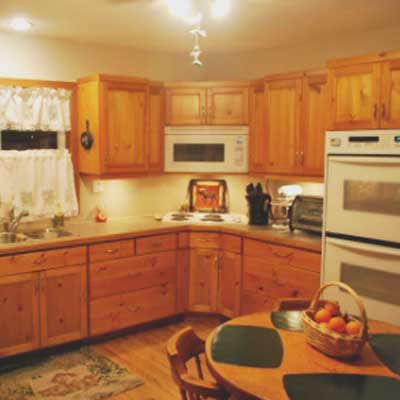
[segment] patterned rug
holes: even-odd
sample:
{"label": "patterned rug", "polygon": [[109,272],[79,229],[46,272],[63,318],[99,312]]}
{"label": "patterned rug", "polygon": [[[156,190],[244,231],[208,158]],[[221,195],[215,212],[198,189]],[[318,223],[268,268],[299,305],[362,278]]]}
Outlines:
{"label": "patterned rug", "polygon": [[104,400],[135,388],[145,383],[108,359],[92,351],[87,346],[80,349],[59,354],[50,355],[34,363],[0,374],[0,400]]}

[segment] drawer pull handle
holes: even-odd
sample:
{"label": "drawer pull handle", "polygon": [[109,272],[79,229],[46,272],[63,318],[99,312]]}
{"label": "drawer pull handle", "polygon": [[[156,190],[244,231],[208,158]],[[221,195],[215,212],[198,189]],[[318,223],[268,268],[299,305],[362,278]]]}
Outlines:
{"label": "drawer pull handle", "polygon": [[47,262],[47,258],[42,255],[41,258],[35,260],[34,263],[36,265],[42,265],[46,263]]}
{"label": "drawer pull handle", "polygon": [[129,275],[128,276],[132,278],[137,278],[143,275],[143,273],[142,272],[138,272],[134,273],[135,272],[131,272],[127,274]]}
{"label": "drawer pull handle", "polygon": [[129,312],[135,313],[141,311],[141,307],[139,306],[128,306],[127,308]]}
{"label": "drawer pull handle", "polygon": [[294,253],[292,252],[286,253],[286,254],[273,251],[273,254],[278,257],[283,258],[288,258],[292,256],[293,256]]}
{"label": "drawer pull handle", "polygon": [[106,253],[110,254],[114,254],[118,252],[118,249],[108,249],[107,248]]}

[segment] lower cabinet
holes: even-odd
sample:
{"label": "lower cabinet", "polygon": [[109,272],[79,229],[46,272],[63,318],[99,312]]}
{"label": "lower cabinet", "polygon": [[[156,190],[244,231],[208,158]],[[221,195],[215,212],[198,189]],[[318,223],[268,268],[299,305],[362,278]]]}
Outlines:
{"label": "lower cabinet", "polygon": [[320,271],[321,255],[318,253],[262,242],[255,240],[245,239],[244,244],[243,277],[243,285],[242,314],[250,313],[260,311],[267,311],[271,310],[275,302],[280,298],[296,297],[303,298],[311,298],[320,286]]}
{"label": "lower cabinet", "polygon": [[189,285],[189,311],[198,312],[215,312],[227,317],[233,317],[239,314],[240,306],[241,278],[241,255],[228,251],[203,248],[195,248],[190,250]]}
{"label": "lower cabinet", "polygon": [[[90,303],[90,335],[94,336],[120,330],[140,324],[171,316],[177,313],[177,297],[178,265],[175,234],[136,239],[136,250],[138,255],[130,257],[122,257],[118,255],[113,259],[93,262],[89,266],[90,277],[89,281]],[[154,253],[153,248],[160,249]]]}
{"label": "lower cabinet", "polygon": [[81,339],[87,335],[86,266],[82,265],[42,271],[11,276],[0,277],[0,357],[8,356],[54,345]]}
{"label": "lower cabinet", "polygon": [[197,312],[217,312],[218,271],[219,259],[219,254],[218,250],[202,248],[196,248],[190,251],[189,285],[189,302],[188,307],[190,311]]}
{"label": "lower cabinet", "polygon": [[44,271],[40,273],[40,308],[41,346],[49,346],[72,341],[78,340],[87,336],[87,279],[86,266],[72,266],[59,269]]}
{"label": "lower cabinet", "polygon": [[37,273],[20,274],[22,275],[0,277],[0,324],[1,328],[0,341],[0,357],[3,357],[15,354],[30,351],[39,348],[40,344],[39,319],[39,277]]}

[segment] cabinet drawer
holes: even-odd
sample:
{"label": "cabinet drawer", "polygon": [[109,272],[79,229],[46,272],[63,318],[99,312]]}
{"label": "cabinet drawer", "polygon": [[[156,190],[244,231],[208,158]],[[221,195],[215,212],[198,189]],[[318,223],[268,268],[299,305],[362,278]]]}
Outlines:
{"label": "cabinet drawer", "polygon": [[159,254],[127,258],[96,263],[90,265],[90,295],[91,299],[110,296],[145,288],[171,283],[176,283],[177,270],[176,263],[176,252],[165,252]]}
{"label": "cabinet drawer", "polygon": [[176,286],[171,284],[136,291],[110,297],[93,300],[90,304],[90,331],[92,336],[118,330],[139,324],[155,320],[172,315],[176,312]]}
{"label": "cabinet drawer", "polygon": [[116,241],[92,245],[89,248],[89,252],[90,262],[94,262],[99,261],[116,259],[126,257],[132,257],[135,253],[135,249],[134,240],[125,240],[121,241]]}
{"label": "cabinet drawer", "polygon": [[242,299],[241,315],[251,314],[258,312],[267,312],[272,311],[274,305],[276,301],[276,299],[264,295],[260,295],[253,292],[244,290],[243,292]]}
{"label": "cabinet drawer", "polygon": [[0,257],[0,276],[11,275],[18,273],[30,272],[72,265],[86,264],[87,253],[85,245],[80,247],[64,248],[60,249],[20,254],[9,256]]}
{"label": "cabinet drawer", "polygon": [[237,253],[241,253],[242,241],[241,237],[233,235],[227,234],[222,234],[220,238],[220,245],[221,249],[231,252]]}
{"label": "cabinet drawer", "polygon": [[244,264],[243,289],[257,294],[274,298],[291,297],[298,297],[311,298],[315,291],[319,288],[320,280],[319,274],[306,270],[286,265],[285,263],[279,264],[267,257],[262,258],[244,256]]}
{"label": "cabinet drawer", "polygon": [[220,245],[220,235],[217,233],[191,233],[190,236],[190,247],[195,248],[206,248],[219,249]]}
{"label": "cabinet drawer", "polygon": [[155,252],[159,252],[171,250],[175,250],[177,245],[177,238],[176,234],[166,234],[162,235],[158,235],[144,238],[137,239],[137,254],[139,255],[150,254]]}
{"label": "cabinet drawer", "polygon": [[245,239],[244,242],[244,255],[248,256],[257,257],[264,259],[267,259],[277,264],[284,264],[312,271],[320,274],[321,266],[321,254],[309,251],[283,246],[273,244],[255,240]]}

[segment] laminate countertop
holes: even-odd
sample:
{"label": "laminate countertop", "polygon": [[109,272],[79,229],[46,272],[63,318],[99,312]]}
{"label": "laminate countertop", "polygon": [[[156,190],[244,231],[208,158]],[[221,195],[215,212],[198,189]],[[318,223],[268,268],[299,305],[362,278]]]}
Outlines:
{"label": "laminate countertop", "polygon": [[198,224],[187,224],[158,221],[151,217],[136,217],[109,221],[105,223],[85,222],[67,222],[65,229],[71,232],[72,236],[54,239],[32,239],[10,244],[0,244],[0,255],[10,255],[27,252],[82,245],[114,240],[118,240],[159,234],[197,231],[206,232],[219,232],[239,235],[243,237],[309,250],[315,252],[321,252],[322,244],[321,237],[298,231],[293,232],[277,230],[269,226],[255,226],[247,225],[210,223]]}

